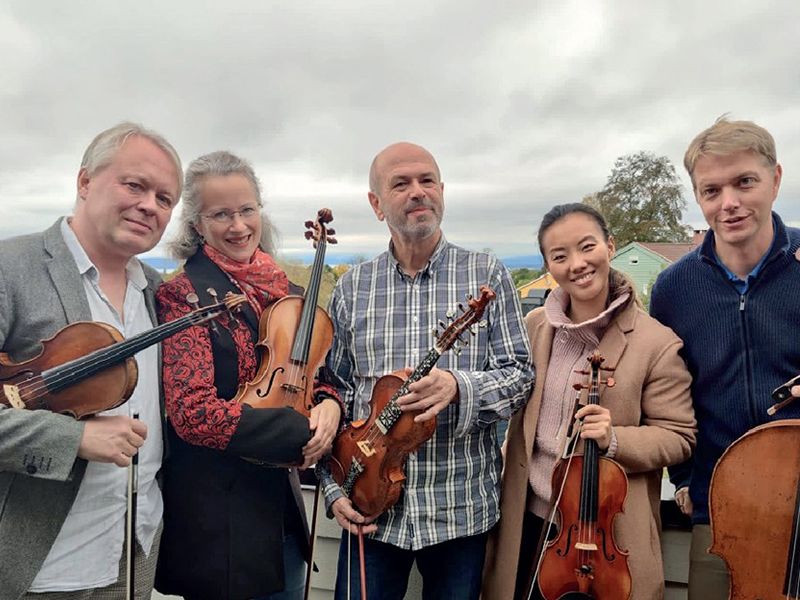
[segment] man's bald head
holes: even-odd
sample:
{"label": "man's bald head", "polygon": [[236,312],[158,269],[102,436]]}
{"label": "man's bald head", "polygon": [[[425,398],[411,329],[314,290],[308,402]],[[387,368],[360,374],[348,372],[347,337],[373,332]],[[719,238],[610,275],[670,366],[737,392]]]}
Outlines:
{"label": "man's bald head", "polygon": [[377,154],[373,160],[370,168],[369,179],[370,191],[375,194],[379,194],[381,185],[387,169],[398,162],[403,161],[430,161],[435,169],[436,174],[438,179],[441,180],[441,174],[437,163],[432,154],[424,148],[418,145],[408,142],[399,142],[390,145]]}

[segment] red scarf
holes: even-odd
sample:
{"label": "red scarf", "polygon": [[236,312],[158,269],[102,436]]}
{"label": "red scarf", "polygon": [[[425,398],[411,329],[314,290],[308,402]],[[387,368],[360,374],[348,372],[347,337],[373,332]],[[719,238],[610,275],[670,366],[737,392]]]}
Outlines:
{"label": "red scarf", "polygon": [[249,263],[242,263],[234,260],[205,243],[202,248],[206,255],[234,281],[246,295],[257,316],[260,316],[263,310],[267,305],[288,294],[288,278],[270,255],[257,248]]}

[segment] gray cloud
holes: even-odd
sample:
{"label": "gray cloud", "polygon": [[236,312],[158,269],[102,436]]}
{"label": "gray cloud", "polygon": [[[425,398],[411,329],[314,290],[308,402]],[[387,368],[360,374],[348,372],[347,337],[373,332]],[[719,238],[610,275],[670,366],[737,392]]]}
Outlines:
{"label": "gray cloud", "polygon": [[[616,157],[644,149],[669,157],[681,171],[682,154],[691,137],[724,112],[759,122],[775,134],[786,176],[777,208],[789,221],[800,221],[800,147],[792,144],[800,132],[800,92],[796,63],[800,45],[796,30],[800,8],[793,0],[705,2],[673,1],[566,2],[388,1],[339,0],[335,3],[238,1],[230,3],[188,1],[121,3],[92,0],[74,3],[14,1],[0,7],[0,130],[4,134],[0,150],[0,237],[41,229],[73,206],[75,173],[83,149],[96,132],[122,119],[136,119],[168,136],[187,162],[200,154],[225,147],[252,160],[265,185],[267,201],[287,253],[303,251],[302,223],[324,205],[333,208],[342,251],[369,255],[386,248],[386,226],[376,221],[366,201],[367,172],[372,156],[389,143],[405,138],[425,145],[437,156],[446,184],[445,231],[450,239],[475,248],[490,247],[502,256],[530,252],[538,219],[553,204],[577,200],[602,187]],[[684,220],[699,226],[703,219],[691,197],[687,178],[683,177],[690,206]]]}

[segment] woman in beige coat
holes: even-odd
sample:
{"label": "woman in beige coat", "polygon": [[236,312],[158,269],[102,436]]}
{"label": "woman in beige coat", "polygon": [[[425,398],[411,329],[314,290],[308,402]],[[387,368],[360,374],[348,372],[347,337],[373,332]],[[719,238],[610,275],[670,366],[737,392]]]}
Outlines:
{"label": "woman in beige coat", "polygon": [[[689,458],[694,445],[696,425],[690,397],[690,376],[678,352],[683,344],[672,331],[656,322],[643,310],[626,278],[609,265],[615,246],[601,214],[581,203],[557,206],[544,217],[539,232],[539,245],[549,272],[559,284],[543,306],[525,317],[537,376],[536,385],[525,409],[513,417],[509,427],[502,488],[501,517],[490,538],[484,577],[483,600],[527,598],[528,581],[536,559],[535,550],[552,498],[551,474],[565,444],[575,400],[574,382],[586,383],[586,376],[573,372],[589,368],[587,357],[597,348],[605,359],[603,366],[614,370],[615,387],[601,386],[599,405],[581,407],[574,417],[583,420],[580,438],[596,440],[602,454],[617,461],[627,473],[629,485],[623,513],[615,519],[615,538],[620,548],[628,551],[632,583],[631,600],[662,599],[664,584],[659,535],[660,529],[659,509],[662,468]],[[587,402],[584,391],[580,403]]]}

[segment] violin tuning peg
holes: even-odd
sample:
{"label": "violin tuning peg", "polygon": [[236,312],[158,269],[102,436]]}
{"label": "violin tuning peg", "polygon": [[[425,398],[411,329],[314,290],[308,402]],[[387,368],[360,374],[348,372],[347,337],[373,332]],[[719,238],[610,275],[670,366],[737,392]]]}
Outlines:
{"label": "violin tuning peg", "polygon": [[583,389],[583,385],[580,383],[575,382],[572,386],[575,390],[579,391]]}
{"label": "violin tuning peg", "polygon": [[448,310],[445,315],[448,320],[452,320],[455,316],[455,312],[452,310]]}
{"label": "violin tuning peg", "polygon": [[463,305],[464,304],[459,303],[457,306],[460,311],[465,312],[466,312],[466,310]]}
{"label": "violin tuning peg", "polygon": [[[442,329],[446,329],[447,326],[446,325],[443,321],[439,320],[438,323],[438,327],[440,327]],[[436,327],[434,330],[436,331]]]}
{"label": "violin tuning peg", "polygon": [[454,345],[452,349],[453,351],[456,355],[460,355],[461,351],[461,347]]}
{"label": "violin tuning peg", "polygon": [[486,328],[488,324],[488,321],[484,319],[479,322],[478,325],[481,328]]}
{"label": "violin tuning peg", "polygon": [[[208,293],[211,297],[214,304],[218,304],[218,295],[215,289],[211,287],[207,288]],[[211,320],[209,323],[210,330],[214,333],[218,333],[217,325],[215,320]]]}
{"label": "violin tuning peg", "polygon": [[433,337],[436,339],[438,339],[438,333],[439,333],[436,327],[434,327],[431,332],[432,332]]}
{"label": "violin tuning peg", "polygon": [[187,303],[195,309],[199,309],[199,298],[196,293],[192,292],[187,294],[185,298]]}
{"label": "violin tuning peg", "polygon": [[330,236],[327,240],[327,243],[330,244],[337,244],[338,242],[335,238],[331,237]]}
{"label": "violin tuning peg", "polygon": [[308,220],[306,222],[305,220],[304,226],[307,228],[313,228],[315,224],[314,221]]}
{"label": "violin tuning peg", "polygon": [[336,234],[336,233],[335,229],[332,228],[328,228],[326,232],[328,236],[332,236]]}
{"label": "violin tuning peg", "polygon": [[465,293],[465,298],[468,302],[469,301],[473,299],[473,295],[469,293]]}
{"label": "violin tuning peg", "polygon": [[312,231],[306,231],[304,234],[304,238],[308,240],[308,239],[312,239],[313,235],[314,235]]}

